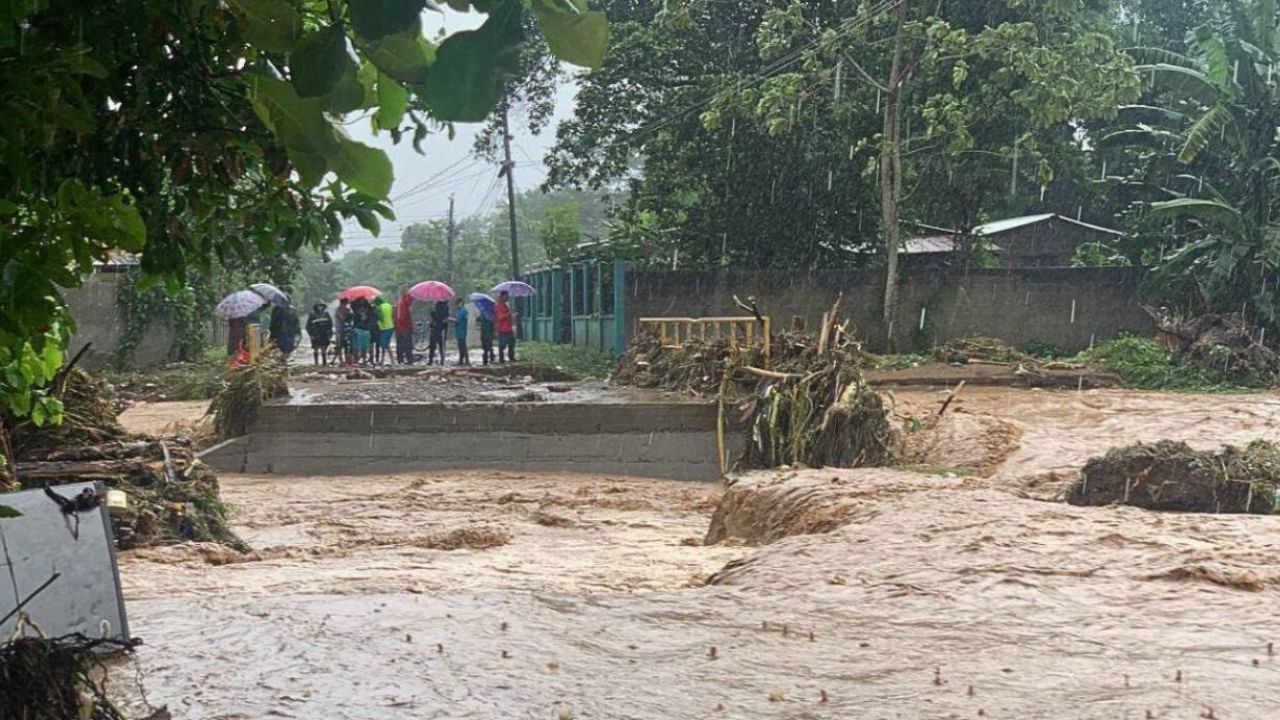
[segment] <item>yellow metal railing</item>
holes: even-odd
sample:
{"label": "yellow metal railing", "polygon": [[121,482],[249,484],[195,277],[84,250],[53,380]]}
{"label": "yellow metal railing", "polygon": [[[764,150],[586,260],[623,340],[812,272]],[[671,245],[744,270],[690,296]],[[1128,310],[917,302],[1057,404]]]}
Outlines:
{"label": "yellow metal railing", "polygon": [[663,347],[678,348],[690,341],[706,342],[727,339],[731,345],[742,345],[761,348],[766,359],[770,356],[771,323],[769,317],[738,316],[697,318],[685,317],[659,317],[639,318],[640,330],[655,330]]}

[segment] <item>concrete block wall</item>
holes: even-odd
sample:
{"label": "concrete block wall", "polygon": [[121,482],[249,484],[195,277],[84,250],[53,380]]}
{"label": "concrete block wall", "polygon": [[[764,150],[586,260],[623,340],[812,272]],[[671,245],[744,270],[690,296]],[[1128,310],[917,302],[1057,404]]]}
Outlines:
{"label": "concrete block wall", "polygon": [[[1142,271],[1129,268],[1028,268],[949,272],[926,269],[904,271],[901,281],[899,310],[893,332],[899,348],[926,347],[965,336],[992,336],[1019,347],[1033,340],[1052,344],[1072,353],[1124,331],[1150,334],[1155,326],[1140,306]],[[731,297],[756,297],[778,331],[787,329],[795,316],[801,317],[813,329],[839,293],[844,293],[842,312],[873,351],[885,350],[882,322],[883,275],[880,269],[869,270],[676,272],[662,271],[629,271],[626,292],[628,327],[634,332],[636,318],[648,316],[695,316],[742,315]]]}
{"label": "concrete block wall", "polygon": [[429,405],[337,405],[267,406],[248,435],[210,449],[201,458],[220,471],[256,474],[357,475],[461,469],[485,469],[536,472],[561,472],[712,481],[720,476],[713,405],[685,403],[583,404],[540,403],[520,404],[466,403]]}

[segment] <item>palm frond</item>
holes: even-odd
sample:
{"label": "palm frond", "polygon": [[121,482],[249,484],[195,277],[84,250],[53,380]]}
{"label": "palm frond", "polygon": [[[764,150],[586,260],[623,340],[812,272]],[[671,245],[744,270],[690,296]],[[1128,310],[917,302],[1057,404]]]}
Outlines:
{"label": "palm frond", "polygon": [[1202,115],[1186,132],[1186,138],[1178,157],[1179,161],[1185,164],[1189,164],[1195,160],[1224,129],[1233,119],[1230,110],[1225,106],[1220,104],[1215,106]]}
{"label": "palm frond", "polygon": [[1167,49],[1155,47],[1132,47],[1121,50],[1132,59],[1135,64],[1144,65],[1151,65],[1164,64],[1195,69],[1196,65],[1195,61],[1189,57]]}
{"label": "palm frond", "polygon": [[1228,91],[1231,86],[1233,73],[1232,62],[1228,56],[1226,45],[1221,36],[1208,32],[1206,28],[1201,28],[1201,33],[1192,42],[1192,46],[1203,67],[1205,76],[1218,88],[1223,91]]}
{"label": "palm frond", "polygon": [[1162,107],[1142,104],[1131,104],[1119,106],[1118,111],[1127,115],[1139,115],[1153,118],[1172,123],[1181,123],[1189,120],[1189,116],[1184,113]]}
{"label": "palm frond", "polygon": [[1144,141],[1147,145],[1153,142],[1158,144],[1169,143],[1179,143],[1183,142],[1182,136],[1173,132],[1155,128],[1145,125],[1139,125],[1134,127],[1115,131],[1102,136],[1099,140],[1100,145],[1107,146],[1119,143],[1136,143]]}
{"label": "palm frond", "polygon": [[1188,218],[1193,219],[1206,226],[1234,233],[1240,231],[1242,219],[1238,210],[1223,202],[1193,198],[1182,198],[1180,199],[1152,203],[1150,207],[1151,214],[1155,217],[1174,218]]}

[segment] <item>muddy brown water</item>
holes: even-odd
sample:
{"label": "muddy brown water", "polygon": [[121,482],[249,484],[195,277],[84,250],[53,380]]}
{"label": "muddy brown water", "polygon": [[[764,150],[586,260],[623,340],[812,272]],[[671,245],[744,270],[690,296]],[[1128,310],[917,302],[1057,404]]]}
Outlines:
{"label": "muddy brown water", "polygon": [[[1273,718],[1280,709],[1280,661],[1267,647],[1280,639],[1280,518],[1152,513],[1131,508],[1078,508],[1042,500],[1086,459],[1114,444],[1173,437],[1201,447],[1275,437],[1280,401],[1271,395],[1219,396],[972,389],[963,393],[953,429],[930,452],[983,465],[982,474],[879,470],[786,472],[742,478],[734,488],[759,504],[788,499],[842,513],[848,523],[829,533],[785,537],[762,547],[701,544],[720,485],[474,472],[365,478],[223,477],[238,528],[259,551],[246,557],[212,547],[186,546],[123,554],[121,567],[132,628],[147,640],[134,659],[148,702],[168,705],[177,718],[1083,718]],[[940,394],[896,392],[898,414],[918,416],[935,411]],[[142,702],[132,666],[116,671],[117,690],[136,707]]]}

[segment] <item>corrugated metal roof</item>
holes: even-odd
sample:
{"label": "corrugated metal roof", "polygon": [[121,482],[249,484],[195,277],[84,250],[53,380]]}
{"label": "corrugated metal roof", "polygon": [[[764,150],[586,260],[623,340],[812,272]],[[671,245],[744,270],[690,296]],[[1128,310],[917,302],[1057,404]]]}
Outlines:
{"label": "corrugated metal roof", "polygon": [[1124,234],[1120,231],[1087,223],[1055,213],[1045,213],[1011,218],[995,221],[978,226],[973,229],[973,235],[993,235],[1055,219],[1095,231],[1120,236]]}
{"label": "corrugated metal roof", "polygon": [[1055,217],[1055,213],[1048,213],[1010,218],[996,221],[977,226],[973,230],[974,235],[988,235],[997,234],[1022,227],[1043,222]]}
{"label": "corrugated metal roof", "polygon": [[954,237],[947,235],[935,235],[910,238],[903,241],[901,252],[907,254],[951,253],[955,248]]}

